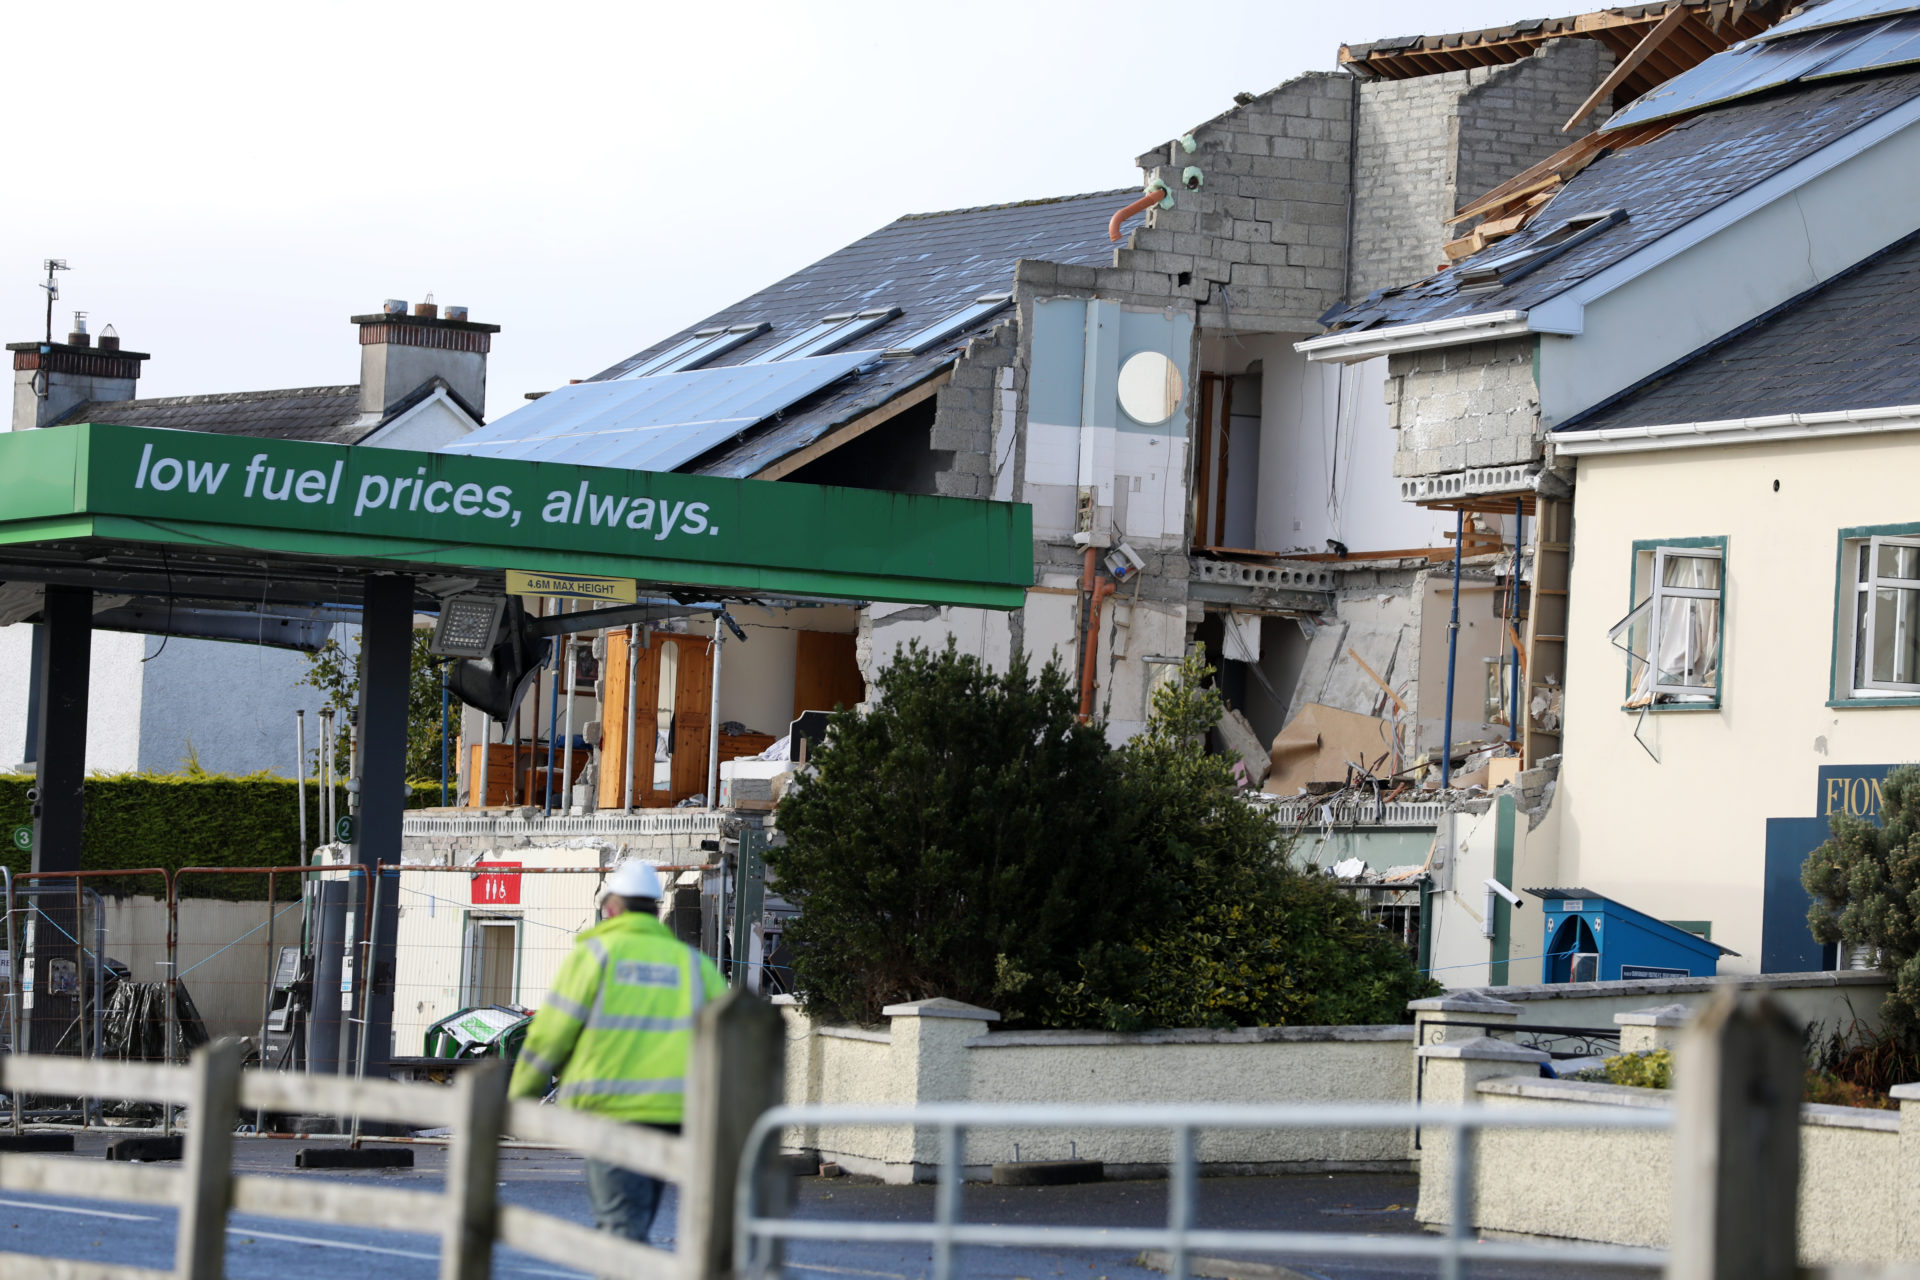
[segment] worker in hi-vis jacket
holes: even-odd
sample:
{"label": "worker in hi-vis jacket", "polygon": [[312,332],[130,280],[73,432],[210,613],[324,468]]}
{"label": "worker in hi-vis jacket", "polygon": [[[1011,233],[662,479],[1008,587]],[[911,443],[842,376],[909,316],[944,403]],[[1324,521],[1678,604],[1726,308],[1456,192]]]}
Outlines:
{"label": "worker in hi-vis jacket", "polygon": [[[678,1134],[683,1116],[686,1075],[696,1016],[706,1001],[722,994],[724,982],[714,962],[677,940],[657,916],[663,885],[652,865],[630,859],[608,873],[601,908],[604,919],[584,932],[564,962],[530,1027],[511,1077],[511,1096],[541,1098],[555,1076],[561,1105]],[[586,1162],[587,1188],[597,1226],[628,1238],[644,1242],[658,1207],[662,1184],[653,1177],[590,1158]]]}

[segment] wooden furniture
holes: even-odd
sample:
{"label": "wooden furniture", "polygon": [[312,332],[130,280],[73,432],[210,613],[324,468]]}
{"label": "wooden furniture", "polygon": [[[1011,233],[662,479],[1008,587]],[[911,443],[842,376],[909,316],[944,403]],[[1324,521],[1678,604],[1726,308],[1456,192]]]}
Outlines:
{"label": "wooden furniture", "polygon": [[719,738],[718,758],[722,762],[756,756],[774,744],[777,739],[774,735],[757,733],[737,734],[722,733]]}
{"label": "wooden furniture", "polygon": [[837,705],[850,709],[865,699],[865,683],[858,666],[855,635],[801,630],[797,634],[793,718],[808,710],[833,711]]}
{"label": "wooden furniture", "polygon": [[[667,807],[706,790],[712,667],[708,640],[701,636],[652,632],[638,650],[632,692],[637,705],[634,759],[627,760],[626,731],[628,720],[628,633],[622,629],[607,632],[602,729],[599,807],[617,810],[625,805],[625,774],[632,769],[634,802],[639,807]],[[653,786],[661,672],[664,661],[675,670],[671,718],[671,766],[667,787]]]}
{"label": "wooden furniture", "polygon": [[[517,745],[508,743],[469,744],[465,766],[469,807],[504,807],[524,804],[545,805],[549,744],[524,742]],[[573,754],[571,783],[577,781],[586,768],[591,753],[576,746]],[[565,764],[564,743],[552,749],[554,776],[556,780]],[[481,753],[486,751],[485,796],[481,797],[475,784],[481,775]]]}

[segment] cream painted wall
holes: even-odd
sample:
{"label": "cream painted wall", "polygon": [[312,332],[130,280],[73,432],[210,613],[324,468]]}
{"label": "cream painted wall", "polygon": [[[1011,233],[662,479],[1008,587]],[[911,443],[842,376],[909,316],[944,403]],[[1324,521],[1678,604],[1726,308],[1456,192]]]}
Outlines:
{"label": "cream painted wall", "polygon": [[[1499,855],[1500,807],[1514,804],[1510,794],[1496,794],[1484,813],[1458,812],[1443,818],[1435,835],[1435,890],[1428,895],[1431,975],[1449,989],[1488,987],[1494,980],[1494,942],[1483,933],[1482,922],[1486,907],[1485,880],[1496,875]],[[1515,805],[1511,823],[1511,868],[1506,883],[1522,896],[1524,905],[1514,909],[1496,898],[1496,922],[1505,921],[1508,933],[1506,985],[1526,985],[1540,982],[1543,931],[1540,901],[1523,890],[1558,884],[1556,834],[1551,817],[1535,829]]]}
{"label": "cream painted wall", "polygon": [[[1669,1245],[1671,1214],[1671,1135],[1648,1131],[1488,1129],[1481,1136],[1476,1164],[1474,1225],[1480,1230],[1658,1248]],[[1901,1190],[1910,1180],[1918,1118],[1905,1103],[1899,1113],[1821,1105],[1802,1107],[1798,1234],[1801,1261],[1806,1264],[1879,1263],[1913,1256],[1913,1241],[1920,1232]],[[1473,1099],[1493,1110],[1544,1113],[1570,1106],[1612,1106],[1664,1109],[1672,1104],[1669,1092],[1513,1076],[1480,1082]],[[1443,1171],[1423,1168],[1423,1182],[1433,1182]],[[1447,1216],[1422,1213],[1422,1221],[1434,1226]],[[1429,1093],[1427,1101],[1442,1105],[1454,1099]],[[1441,1201],[1423,1193],[1422,1208]]]}
{"label": "cream painted wall", "polygon": [[[1920,755],[1920,703],[1910,708],[1827,708],[1833,649],[1837,531],[1843,527],[1920,520],[1920,499],[1911,479],[1920,463],[1920,438],[1890,434],[1829,441],[1684,449],[1578,459],[1563,766],[1555,805],[1560,810],[1562,882],[1586,886],[1662,919],[1711,919],[1714,939],[1743,953],[1722,960],[1721,973],[1756,971],[1760,952],[1766,818],[1814,815],[1817,767],[1907,761]],[[1605,633],[1628,609],[1632,541],[1687,536],[1728,537],[1722,704],[1718,710],[1649,714],[1643,734],[1660,761],[1634,741],[1635,717],[1621,710],[1626,667]]]}
{"label": "cream painted wall", "polygon": [[[992,1032],[985,1011],[948,1003],[922,1016],[896,1012],[883,1030],[817,1024],[791,1004],[783,1009],[787,1019],[786,1102],[873,1105],[961,1101],[991,1103],[1136,1104],[1176,1097],[1207,1103],[1341,1103],[1401,1101],[1414,1089],[1411,1025],[1167,1030],[1136,1034],[1070,1031]],[[1215,1165],[1398,1168],[1412,1155],[1407,1131],[1346,1129],[1323,1131],[1209,1130],[1197,1136],[1199,1161]],[[1144,1173],[1168,1159],[1166,1131],[980,1126],[967,1131],[964,1159],[970,1177],[984,1177],[986,1165],[1014,1160],[1016,1142],[1023,1160],[1063,1158],[1072,1153],[1106,1162],[1110,1173]],[[785,1139],[859,1173],[898,1183],[926,1179],[938,1155],[932,1132],[890,1127],[820,1127],[791,1129]]]}
{"label": "cream painted wall", "polygon": [[805,630],[851,634],[858,630],[858,610],[852,606],[775,610],[744,606],[729,609],[749,636],[744,645],[729,636],[722,664],[720,703],[722,721],[739,721],[752,730],[780,736],[786,733],[792,719],[798,631]]}

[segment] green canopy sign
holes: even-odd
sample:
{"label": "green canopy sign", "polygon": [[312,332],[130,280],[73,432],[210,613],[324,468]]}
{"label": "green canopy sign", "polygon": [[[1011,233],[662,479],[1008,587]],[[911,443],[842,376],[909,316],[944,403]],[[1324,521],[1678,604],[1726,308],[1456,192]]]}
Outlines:
{"label": "green canopy sign", "polygon": [[271,440],[87,423],[0,436],[0,544],[92,537],[498,570],[526,568],[759,592],[1013,608],[1032,582],[1031,510],[1022,505],[841,488]]}

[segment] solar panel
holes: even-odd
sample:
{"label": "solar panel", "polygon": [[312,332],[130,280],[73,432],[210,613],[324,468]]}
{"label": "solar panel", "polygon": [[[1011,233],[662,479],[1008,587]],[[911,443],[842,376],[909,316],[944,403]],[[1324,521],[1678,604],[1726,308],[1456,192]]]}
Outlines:
{"label": "solar panel", "polygon": [[[1846,25],[1824,24],[1779,38],[1744,42],[1714,56],[1641,96],[1608,120],[1604,128],[1612,130],[1696,110],[1797,81],[1882,69],[1920,60],[1920,12],[1876,21],[1871,19]],[[1844,0],[1837,0],[1801,16],[1807,19],[1836,9]],[[1870,0],[1858,0],[1858,6],[1866,7]]]}
{"label": "solar panel", "polygon": [[671,471],[853,372],[862,363],[876,358],[873,352],[855,351],[761,364],[738,365],[563,386],[445,447],[442,452],[655,471]]}
{"label": "solar panel", "polygon": [[1907,0],[1827,0],[1823,3],[1808,7],[1796,15],[1776,24],[1754,38],[1754,42],[1766,42],[1828,27],[1848,25],[1873,19],[1920,11],[1920,4]]}

